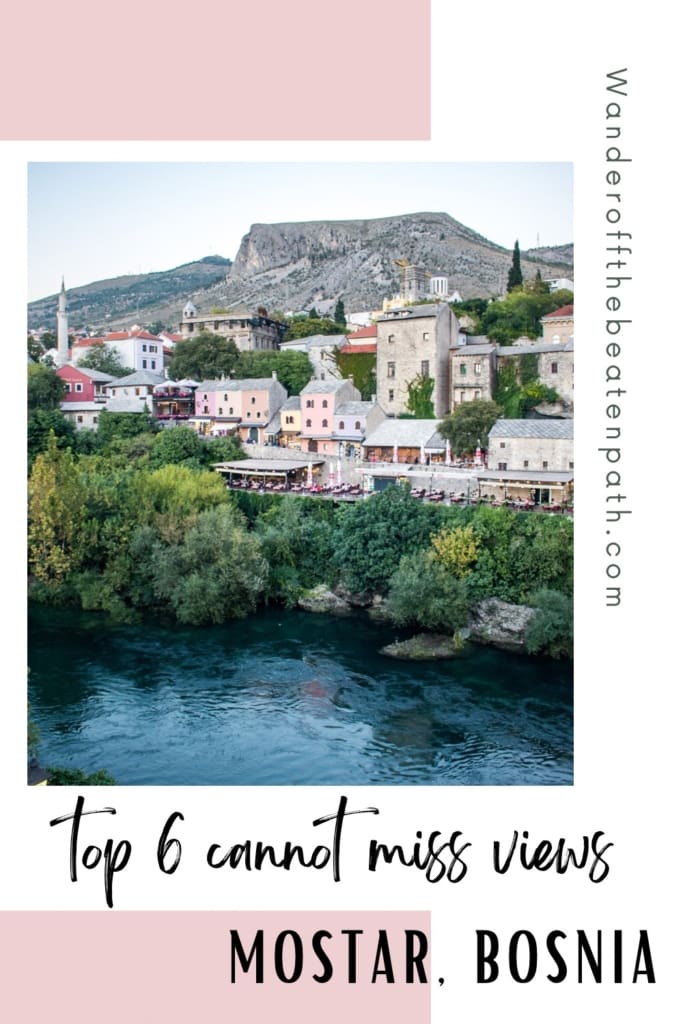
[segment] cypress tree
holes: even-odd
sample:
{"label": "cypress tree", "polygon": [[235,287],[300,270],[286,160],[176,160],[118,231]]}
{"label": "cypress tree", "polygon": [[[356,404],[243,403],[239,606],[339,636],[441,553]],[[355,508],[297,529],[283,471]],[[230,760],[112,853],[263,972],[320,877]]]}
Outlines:
{"label": "cypress tree", "polygon": [[342,298],[340,297],[337,301],[334,312],[334,319],[335,323],[342,324],[346,325],[346,317],[344,305]]}
{"label": "cypress tree", "polygon": [[523,282],[523,278],[521,266],[521,259],[518,239],[514,246],[512,264],[508,276],[507,291],[510,292],[522,286]]}

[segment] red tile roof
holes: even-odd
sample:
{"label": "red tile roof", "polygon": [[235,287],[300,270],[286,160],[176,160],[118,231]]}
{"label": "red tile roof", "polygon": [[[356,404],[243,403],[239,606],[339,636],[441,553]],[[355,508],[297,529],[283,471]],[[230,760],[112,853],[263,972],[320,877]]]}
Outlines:
{"label": "red tile roof", "polygon": [[357,339],[366,338],[377,338],[377,324],[371,324],[371,326],[360,329],[352,334],[347,336],[348,341],[352,343]]}
{"label": "red tile roof", "polygon": [[574,309],[573,304],[568,304],[546,315],[543,319],[560,318],[567,318],[573,316]]}
{"label": "red tile roof", "polygon": [[376,354],[377,350],[377,343],[369,343],[367,344],[348,344],[341,346],[339,350],[340,354],[348,355],[365,354]]}
{"label": "red tile roof", "polygon": [[97,338],[86,338],[77,340],[72,343],[72,348],[88,347],[94,345],[101,345],[104,343],[105,339],[101,337]]}

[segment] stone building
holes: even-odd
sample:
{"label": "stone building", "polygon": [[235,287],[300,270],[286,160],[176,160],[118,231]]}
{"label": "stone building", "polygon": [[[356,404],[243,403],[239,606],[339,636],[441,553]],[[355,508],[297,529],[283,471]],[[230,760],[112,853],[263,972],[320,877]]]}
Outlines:
{"label": "stone building", "polygon": [[240,351],[265,350],[277,350],[288,326],[259,313],[253,315],[247,312],[237,314],[233,313],[218,314],[212,313],[200,314],[192,303],[188,302],[184,308],[180,325],[180,329],[183,340],[194,337],[201,331],[222,335],[234,341]]}
{"label": "stone building", "polygon": [[519,365],[523,357],[532,357],[536,364],[536,376],[540,383],[555,390],[562,405],[562,414],[569,414],[573,411],[574,391],[574,346],[573,338],[565,342],[555,343],[536,343],[528,345],[500,346],[496,347],[496,364],[499,371],[507,360],[512,360],[517,363],[519,380]]}
{"label": "stone building", "polygon": [[541,322],[543,329],[543,343],[564,344],[574,339],[574,308],[572,303],[554,311],[541,318]]}
{"label": "stone building", "polygon": [[496,347],[492,342],[475,345],[457,344],[450,349],[450,385],[451,409],[471,400],[491,400],[495,389],[496,375]]}
{"label": "stone building", "polygon": [[449,348],[458,336],[459,324],[448,304],[441,303],[404,307],[385,314],[377,320],[377,400],[390,417],[407,411],[408,387],[419,376],[432,378],[435,382],[432,397],[436,417],[442,417],[449,409]]}
{"label": "stone building", "polygon": [[573,419],[499,419],[494,424],[489,434],[488,451],[488,468],[504,471],[536,470],[573,471]]}

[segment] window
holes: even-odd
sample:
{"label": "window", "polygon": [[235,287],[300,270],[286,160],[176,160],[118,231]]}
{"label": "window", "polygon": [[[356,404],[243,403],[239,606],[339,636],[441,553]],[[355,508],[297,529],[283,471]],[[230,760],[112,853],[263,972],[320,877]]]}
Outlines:
{"label": "window", "polygon": [[79,423],[83,423],[83,416],[81,415],[77,415],[77,422]]}
{"label": "window", "polygon": [[157,346],[155,345],[150,345],[149,348],[149,352],[152,353],[156,353],[157,351]]}
{"label": "window", "polygon": [[460,363],[459,370],[461,376],[466,376],[467,374],[467,367],[465,363]]}
{"label": "window", "polygon": [[543,461],[542,463],[542,467],[544,470],[548,469],[548,463],[547,461]]}
{"label": "window", "polygon": [[151,362],[151,369],[155,369],[156,367],[156,362],[157,361],[153,360]]}
{"label": "window", "polygon": [[313,400],[309,399],[307,399],[306,402],[306,408],[312,408],[314,403],[313,404]]}
{"label": "window", "polygon": [[219,407],[218,410],[218,415],[222,416],[223,414],[223,407]]}
{"label": "window", "polygon": [[95,424],[98,422],[98,418],[95,414],[95,416],[93,416],[93,424]]}
{"label": "window", "polygon": [[388,362],[387,367],[387,378],[395,378],[395,372],[396,366],[395,362]]}
{"label": "window", "polygon": [[309,428],[312,426],[312,421],[309,419],[307,419],[306,422],[306,427]]}
{"label": "window", "polygon": [[203,412],[204,414],[208,414],[209,413],[209,409],[208,405],[204,405],[203,408]]}
{"label": "window", "polygon": [[388,337],[388,341],[389,343],[393,343],[395,340],[395,335],[393,334],[389,334]]}
{"label": "window", "polygon": [[328,401],[325,399],[323,399],[322,404],[322,408],[327,408],[328,406]]}
{"label": "window", "polygon": [[142,368],[145,369],[147,368],[147,361],[148,360],[144,359],[142,361]]}
{"label": "window", "polygon": [[294,417],[288,414],[285,418],[285,423],[288,424],[293,424],[294,420]]}
{"label": "window", "polygon": [[361,428],[361,423],[360,421],[356,421],[355,424],[355,428],[356,430],[360,430]]}
{"label": "window", "polygon": [[246,415],[247,415],[247,418],[250,418],[251,416],[251,411],[249,410]]}
{"label": "window", "polygon": [[203,400],[206,401],[208,400],[208,398],[207,394],[203,394]]}
{"label": "window", "polygon": [[423,332],[423,341],[428,342],[429,340],[429,332]]}
{"label": "window", "polygon": [[142,345],[142,350],[143,352],[147,352],[147,345],[145,344]]}
{"label": "window", "polygon": [[574,463],[573,461],[569,461],[569,469],[572,470],[574,469]]}
{"label": "window", "polygon": [[256,402],[256,399],[253,395],[251,398],[251,403],[253,406]]}
{"label": "window", "polygon": [[556,374],[557,374],[558,370],[558,364],[554,361],[551,365],[551,373]]}
{"label": "window", "polygon": [[329,427],[328,426],[328,421],[327,419],[323,419],[322,423],[322,427],[325,428]]}
{"label": "window", "polygon": [[216,320],[214,322],[214,330],[217,331],[219,330],[220,325],[220,321]]}
{"label": "window", "polygon": [[230,407],[228,413],[231,417],[234,413],[233,407]]}
{"label": "window", "polygon": [[83,387],[82,383],[75,383],[75,384],[74,388],[75,392],[80,393],[83,391]]}
{"label": "window", "polygon": [[339,421],[339,428],[337,428],[341,431],[345,429],[345,425],[344,421]]}
{"label": "window", "polygon": [[506,442],[501,441],[500,443],[500,447],[501,449],[506,447]]}
{"label": "window", "polygon": [[482,365],[480,362],[478,362],[474,364],[474,374],[478,376],[481,375]]}
{"label": "window", "polygon": [[228,399],[228,395],[226,394],[224,394],[223,398],[224,402],[226,402],[227,404]]}
{"label": "window", "polygon": [[429,377],[429,360],[423,360],[421,363],[421,375],[424,377]]}
{"label": "window", "polygon": [[507,463],[505,462],[499,462],[498,465],[498,470],[505,471],[507,470]]}
{"label": "window", "polygon": [[137,386],[135,389],[135,395],[138,396],[140,395],[140,390]]}
{"label": "window", "polygon": [[194,331],[194,323],[190,323],[188,326],[188,333],[193,333]]}
{"label": "window", "polygon": [[523,463],[523,468],[528,468],[529,464],[529,462],[528,460],[524,460]]}
{"label": "window", "polygon": [[394,399],[394,391],[395,390],[391,389],[388,392],[388,401],[393,403]]}

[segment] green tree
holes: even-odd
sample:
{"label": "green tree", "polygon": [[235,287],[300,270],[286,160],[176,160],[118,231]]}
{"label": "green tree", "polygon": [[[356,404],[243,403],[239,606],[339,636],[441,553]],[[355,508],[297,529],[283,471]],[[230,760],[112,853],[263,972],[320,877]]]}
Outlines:
{"label": "green tree", "polygon": [[488,447],[488,435],[494,423],[502,415],[503,409],[494,402],[486,400],[474,400],[457,406],[439,423],[438,430],[444,439],[450,442],[453,452],[458,455],[473,453],[478,446]]}
{"label": "green tree", "polygon": [[47,768],[48,786],[87,786],[116,785],[116,780],[105,770],[100,769],[92,773],[87,773],[80,769],[73,769],[51,766]]}
{"label": "green tree", "polygon": [[433,551],[419,550],[401,558],[397,571],[391,577],[387,602],[387,614],[398,625],[419,627],[440,632],[453,633],[467,622],[469,606],[467,586],[444,566],[435,556]]}
{"label": "green tree", "polygon": [[27,335],[27,351],[30,358],[35,361],[39,361],[46,351],[45,347],[42,340],[35,339],[32,335]]}
{"label": "green tree", "polygon": [[523,285],[523,277],[521,265],[521,259],[519,243],[516,239],[513,251],[512,264],[508,274],[507,289],[508,293],[513,291]]}
{"label": "green tree", "polygon": [[266,351],[249,351],[240,353],[234,372],[234,377],[238,379],[271,377],[274,370],[280,382],[285,388],[290,396],[299,394],[313,376],[313,368],[306,352],[274,351]]}
{"label": "green tree", "polygon": [[78,367],[88,368],[102,372],[118,378],[134,373],[134,369],[123,365],[121,357],[116,349],[107,344],[101,343],[90,348],[86,354],[77,363]]}
{"label": "green tree", "polygon": [[59,448],[73,447],[76,442],[76,430],[74,424],[59,410],[48,411],[43,409],[37,409],[29,415],[27,423],[27,447],[29,467],[33,465],[36,456],[47,449],[49,438],[53,435]]}
{"label": "green tree", "polygon": [[346,324],[346,316],[344,303],[341,297],[337,301],[334,311],[334,320],[336,324],[341,325],[345,328]]}
{"label": "green tree", "polygon": [[534,595],[531,602],[536,610],[525,631],[525,642],[528,652],[532,654],[545,654],[555,658],[571,658],[573,654],[573,611],[571,597],[550,589],[543,589]]}
{"label": "green tree", "polygon": [[362,400],[368,401],[377,393],[376,370],[376,353],[342,353],[336,348],[332,357],[342,377],[347,378],[352,378],[354,385],[360,390]]}
{"label": "green tree", "polygon": [[156,548],[152,562],[153,589],[159,598],[168,602],[179,622],[196,625],[218,623],[245,616],[254,609],[265,584],[267,566],[261,555],[257,538],[246,531],[241,515],[230,505],[202,511],[194,525],[184,535],[178,544]]}
{"label": "green tree", "polygon": [[153,426],[151,418],[147,411],[118,413],[103,409],[98,418],[98,433],[102,444],[107,445],[116,439],[130,438],[143,433],[151,431]]}
{"label": "green tree", "polygon": [[361,593],[365,591],[384,593],[402,555],[429,545],[430,535],[440,522],[439,510],[432,506],[416,503],[404,487],[390,487],[365,501],[356,503],[346,510],[336,534],[335,559],[344,581],[353,592]]}
{"label": "green tree", "polygon": [[198,380],[219,379],[223,376],[230,376],[238,361],[239,351],[234,340],[206,331],[200,331],[196,337],[184,339],[176,345],[168,369],[170,379],[177,380],[192,378]]}
{"label": "green tree", "polygon": [[310,317],[307,319],[290,320],[284,341],[296,340],[315,335],[337,335],[344,332],[340,330],[340,325],[327,318]]}
{"label": "green tree", "polygon": [[176,426],[163,430],[155,437],[150,456],[150,464],[153,469],[170,464],[179,464],[199,467],[204,453],[202,441],[191,427]]}
{"label": "green tree", "polygon": [[407,384],[408,395],[406,404],[409,413],[419,419],[434,419],[435,415],[432,397],[435,382],[432,378],[422,375],[418,375]]}
{"label": "green tree", "polygon": [[53,368],[40,364],[32,364],[28,366],[27,389],[27,400],[29,413],[39,409],[50,411],[58,409],[66,393],[66,385]]}
{"label": "green tree", "polygon": [[257,520],[255,527],[268,568],[265,599],[291,607],[304,590],[320,583],[331,583],[330,568],[334,554],[334,507],[327,502],[305,501],[287,495],[279,504],[267,509]]}
{"label": "green tree", "polygon": [[30,570],[38,581],[49,584],[61,584],[69,573],[79,566],[85,554],[83,545],[86,497],[74,457],[69,449],[59,450],[54,433],[49,439],[46,451],[37,456],[30,476],[28,489],[29,505],[28,550]]}

